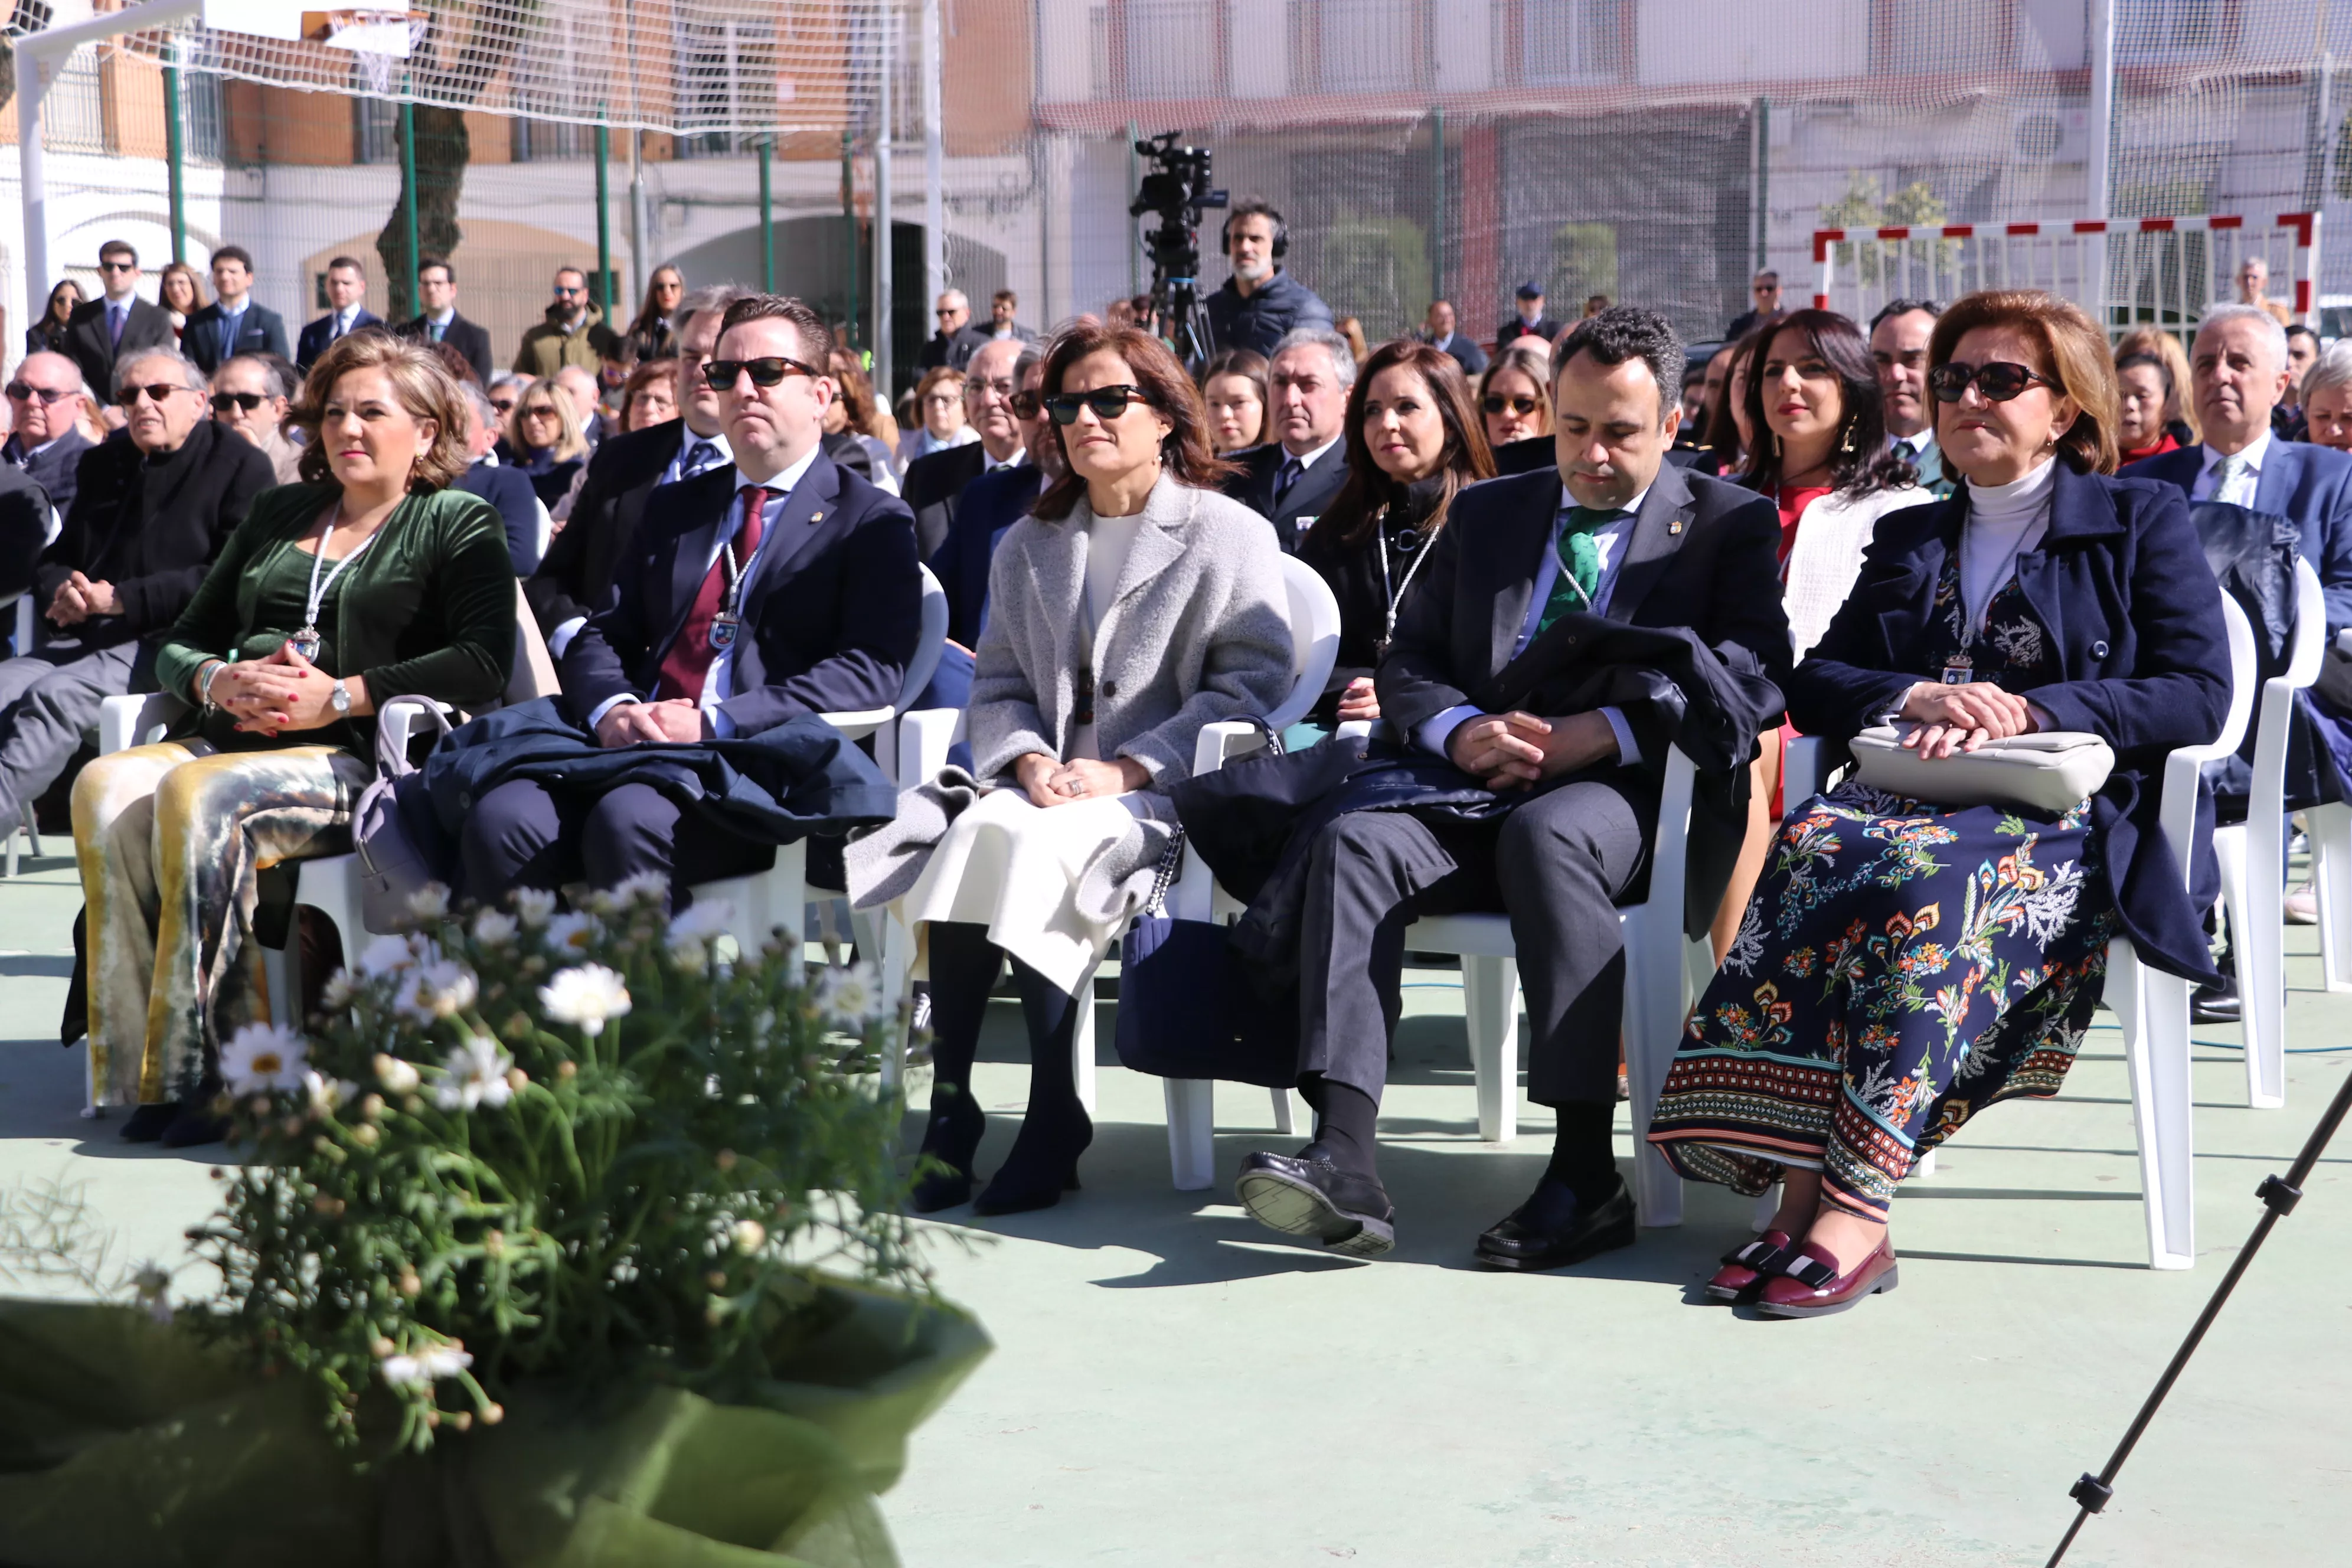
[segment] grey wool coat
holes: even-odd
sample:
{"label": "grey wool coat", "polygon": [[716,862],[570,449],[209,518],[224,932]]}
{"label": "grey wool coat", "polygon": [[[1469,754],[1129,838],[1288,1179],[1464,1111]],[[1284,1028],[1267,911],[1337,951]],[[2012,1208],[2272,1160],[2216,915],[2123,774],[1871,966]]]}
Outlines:
{"label": "grey wool coat", "polygon": [[[1110,604],[1095,632],[1097,736],[1104,760],[1133,756],[1160,792],[1190,774],[1198,731],[1212,721],[1269,714],[1292,687],[1292,648],[1278,545],[1264,518],[1235,500],[1162,477],[1151,492]],[[1034,751],[1067,760],[1086,609],[1088,505],[1083,498],[1062,522],[1024,517],[1007,532],[992,559],[989,618],[977,648],[966,726],[979,779],[1006,774],[1019,756]]]}

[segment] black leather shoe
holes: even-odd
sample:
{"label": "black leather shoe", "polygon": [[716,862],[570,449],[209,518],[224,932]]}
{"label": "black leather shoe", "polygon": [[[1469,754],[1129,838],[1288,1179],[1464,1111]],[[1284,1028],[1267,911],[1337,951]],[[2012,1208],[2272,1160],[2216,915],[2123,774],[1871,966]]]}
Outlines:
{"label": "black leather shoe", "polygon": [[2229,1024],[2241,1022],[2242,1005],[2235,975],[2224,974],[2221,985],[2200,985],[2191,993],[2190,1006],[2192,1021],[2200,1024]]}
{"label": "black leather shoe", "polygon": [[1314,1157],[1314,1144],[1299,1156],[1255,1152],[1244,1158],[1235,1188],[1238,1200],[1254,1219],[1280,1233],[1316,1238],[1333,1251],[1368,1258],[1382,1255],[1394,1248],[1393,1207],[1378,1178],[1343,1171],[1326,1158]]}
{"label": "black leather shoe", "polygon": [[226,1118],[213,1113],[209,1108],[211,1100],[209,1096],[203,1102],[182,1108],[178,1114],[162,1132],[158,1141],[163,1148],[194,1147],[219,1142],[227,1137],[230,1125]]}
{"label": "black leather shoe", "polygon": [[140,1105],[135,1108],[120,1131],[119,1137],[128,1142],[152,1142],[158,1141],[179,1116],[182,1109],[178,1101]]}
{"label": "black leather shoe", "polygon": [[1637,1238],[1633,1198],[1620,1177],[1612,1194],[1603,1203],[1587,1207],[1563,1184],[1548,1177],[1517,1210],[1480,1236],[1476,1247],[1477,1260],[1490,1268],[1521,1271],[1543,1271],[1580,1262],[1602,1252],[1633,1245]]}

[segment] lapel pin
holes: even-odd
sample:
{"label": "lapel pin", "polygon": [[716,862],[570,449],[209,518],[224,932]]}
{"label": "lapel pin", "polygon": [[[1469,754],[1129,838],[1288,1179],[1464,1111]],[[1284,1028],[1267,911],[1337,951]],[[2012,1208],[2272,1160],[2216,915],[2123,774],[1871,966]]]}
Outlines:
{"label": "lapel pin", "polygon": [[824,510],[820,510],[812,513],[808,522],[812,525],[821,522],[824,515]]}
{"label": "lapel pin", "polygon": [[1668,532],[1672,535],[1679,535],[1684,527],[1684,521],[1678,517],[1670,521]]}

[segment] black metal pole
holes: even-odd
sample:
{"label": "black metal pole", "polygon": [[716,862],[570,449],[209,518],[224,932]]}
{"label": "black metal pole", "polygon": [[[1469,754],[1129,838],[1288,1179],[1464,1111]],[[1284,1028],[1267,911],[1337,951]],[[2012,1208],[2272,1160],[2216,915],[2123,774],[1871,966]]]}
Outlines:
{"label": "black metal pole", "polygon": [[2303,1194],[2303,1185],[2352,1107],[2352,1073],[2348,1075],[2285,1177],[2268,1176],[2256,1190],[2266,1210],[2102,1471],[2096,1476],[2084,1474],[2068,1494],[2078,1502],[2078,1511],[2049,1561],[2046,1568],[2057,1568],[2088,1517],[2102,1510],[2113,1494],[2113,1481],[2277,1221],[2292,1211]]}

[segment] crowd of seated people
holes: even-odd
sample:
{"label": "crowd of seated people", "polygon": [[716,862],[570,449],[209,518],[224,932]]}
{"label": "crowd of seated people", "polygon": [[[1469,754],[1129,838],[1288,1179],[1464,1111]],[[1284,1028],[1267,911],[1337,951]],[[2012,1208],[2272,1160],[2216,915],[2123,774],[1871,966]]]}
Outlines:
{"label": "crowd of seated people", "polygon": [[[1265,1005],[1297,1013],[1296,1079],[1317,1115],[1304,1148],[1247,1156],[1235,1192],[1261,1224],[1362,1258],[1390,1250],[1400,1221],[1380,1173],[1379,1124],[1412,921],[1474,910],[1508,919],[1527,993],[1528,1095],[1556,1114],[1553,1154],[1528,1198],[1471,1244],[1488,1268],[1552,1269],[1633,1241],[1633,1207],[1612,1155],[1625,959],[1614,909],[1643,885],[1666,755],[1696,753],[1685,923],[1719,960],[1648,1133],[1685,1177],[1783,1194],[1771,1229],[1728,1258],[1710,1289],[1788,1316],[1843,1310],[1895,1281],[1890,1204],[1913,1164],[1992,1099],[2053,1093],[2100,991],[2109,935],[2230,1003],[2201,925],[2210,877],[2158,876],[2151,769],[2216,731],[2229,694],[2219,605],[2189,508],[2214,501],[2289,520],[2327,590],[2330,625],[2352,624],[2352,363],[2330,352],[2300,373],[2274,315],[2252,304],[2211,311],[2193,341],[2109,344],[2074,306],[2026,290],[1892,303],[1867,325],[1767,297],[1704,367],[1656,311],[1600,301],[1572,326],[1549,321],[1534,285],[1490,353],[1433,306],[1424,333],[1358,351],[1328,325],[1253,310],[1262,342],[1189,370],[1151,330],[1084,316],[1047,335],[960,321],[909,395],[907,440],[854,353],[802,301],[658,273],[627,333],[608,331],[572,268],[509,372],[492,371],[440,262],[418,318],[393,329],[364,316],[364,275],[345,266],[291,360],[239,252],[147,305],[129,247],[108,247],[105,294],[42,322],[10,383],[0,553],[23,543],[41,629],[0,668],[0,822],[68,779],[86,905],[87,1025],[94,1077],[132,1140],[212,1141],[219,1039],[269,1006],[250,933],[260,866],[347,849],[349,803],[372,776],[373,716],[396,697],[479,713],[499,704],[520,648],[544,642],[561,689],[552,709],[593,749],[737,741],[820,713],[893,706],[918,652],[921,563],[947,595],[947,645],[922,705],[962,710],[963,745],[839,867],[852,898],[926,932],[935,1083],[914,1206],[1005,1214],[1061,1202],[1092,1140],[1070,1053],[1092,979],[1184,822],[1296,787],[1324,733],[1366,737],[1339,794],[1324,773],[1264,889]],[[681,906],[696,884],[765,863],[773,850],[637,779],[595,787],[511,779],[474,804],[455,854],[461,894],[664,879]],[[2118,755],[2107,786],[2048,821],[1842,787],[1780,801],[1779,746],[1800,731],[1839,744],[1891,714],[1929,760],[2034,729],[2095,731]],[[1294,681],[1285,555],[1322,578],[1339,611],[1337,667],[1284,763],[1221,795],[1186,793],[1203,726],[1273,713]],[[991,1172],[971,1076],[986,1001],[1009,963],[1028,1031],[1032,1086],[1019,1131]],[[1971,943],[1922,918],[1979,859],[2031,871],[2034,911]],[[162,690],[185,708],[166,738],[73,767],[106,696]],[[2332,766],[2352,771],[2352,718],[2321,706]],[[1834,958],[1853,924],[1906,935]],[[1958,1020],[1923,1001],[1943,986],[1973,998]],[[1988,963],[2042,981],[1976,990]],[[1806,868],[1861,867],[1828,896]],[[1905,858],[1921,831],[1967,853]]]}

